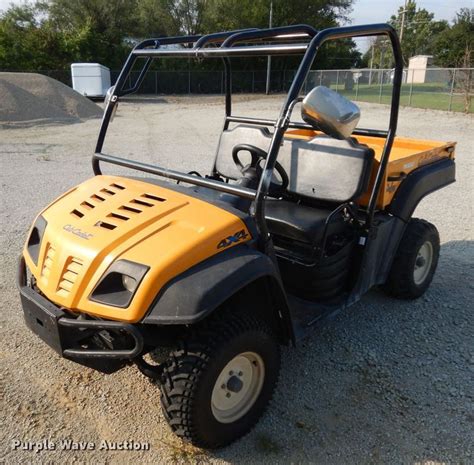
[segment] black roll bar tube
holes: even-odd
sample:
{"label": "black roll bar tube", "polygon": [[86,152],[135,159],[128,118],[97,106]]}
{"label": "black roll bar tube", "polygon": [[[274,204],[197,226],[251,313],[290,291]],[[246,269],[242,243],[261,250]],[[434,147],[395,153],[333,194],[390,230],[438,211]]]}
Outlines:
{"label": "black roll bar tube", "polygon": [[[137,58],[133,53],[136,50],[145,50],[150,47],[157,49],[162,45],[186,44],[195,43],[194,48],[209,43],[219,42],[236,33],[254,29],[244,29],[205,35],[197,35],[166,37],[161,37],[144,40],[137,45],[128,56],[116,82],[114,90],[103,116],[95,151],[97,153],[101,152],[110,120],[117,102],[118,97],[136,92],[140,86],[152,62],[152,57],[148,57],[135,83],[131,88],[124,90],[123,88]],[[224,59],[226,79],[226,115],[231,115],[230,62],[228,59]],[[101,173],[98,161],[93,157],[92,163],[94,172],[96,175]]]}
{"label": "black roll bar tube", "polygon": [[[209,43],[213,43],[224,40],[229,37],[235,34],[250,31],[259,31],[255,28],[250,28],[248,29],[244,29],[232,31],[225,32],[221,32],[210,34],[203,36],[196,42],[193,48],[195,49],[199,49],[206,46]],[[231,88],[232,84],[231,75],[231,63],[229,58],[224,57],[222,58],[224,65],[224,82],[225,104],[225,115],[230,117],[231,113],[231,107],[232,103],[231,94]]]}
{"label": "black roll bar tube", "polygon": [[[276,125],[276,120],[257,118],[233,115],[226,118],[227,122],[231,123],[245,123],[271,127]],[[369,136],[383,138],[387,137],[388,132],[383,130],[377,130],[365,128],[356,128],[353,132],[353,134],[358,135]],[[314,130],[313,126],[307,123],[301,122],[289,122],[288,127],[292,129]]]}
{"label": "black roll bar tube", "polygon": [[[275,130],[270,145],[262,176],[255,197],[255,205],[253,213],[263,241],[265,251],[270,240],[265,220],[264,201],[267,196],[273,170],[284,133],[290,124],[289,117],[292,103],[298,96],[320,46],[328,40],[367,36],[387,35],[390,39],[395,59],[395,67],[389,128],[374,186],[367,209],[368,216],[367,229],[371,226],[378,196],[396,131],[402,74],[403,67],[399,41],[395,30],[389,24],[376,24],[374,25],[352,26],[322,30],[314,37],[309,44],[238,47],[211,49],[166,50],[143,48],[157,43],[152,40],[146,41],[135,48],[129,56],[117,82],[119,91],[137,57],[182,56],[222,57],[241,56],[284,55],[304,53],[303,57],[275,126]],[[254,198],[254,191],[230,185],[223,187],[224,183],[185,174],[111,156],[100,154],[105,134],[116,101],[113,97],[109,102],[105,112],[93,161],[94,173],[100,175],[99,160],[105,161],[198,185],[202,185],[249,198]],[[180,43],[190,42],[191,40],[180,38]],[[242,34],[255,34],[250,31]]]}
{"label": "black roll bar tube", "polygon": [[[210,41],[217,41],[225,39],[221,45],[221,48],[229,47],[237,41],[268,38],[274,38],[279,35],[303,33],[308,35],[309,37],[313,37],[317,31],[309,25],[298,25],[294,26],[289,26],[265,29],[252,28],[227,32],[222,32],[211,34],[204,36],[196,42],[194,49],[199,49],[205,46]],[[231,116],[232,112],[232,94],[231,89],[232,85],[231,64],[229,57],[223,57],[224,67],[224,82],[225,104],[225,113],[226,117]],[[226,119],[224,125],[224,131],[229,126]],[[212,172],[215,172],[214,167]]]}
{"label": "black roll bar tube", "polygon": [[[289,26],[271,28],[259,30],[242,31],[234,33],[221,44],[221,48],[225,48],[232,47],[235,43],[247,40],[264,39],[269,39],[288,34],[296,34],[301,33],[306,35],[311,38],[317,33],[316,29],[306,24],[299,25]],[[227,99],[229,99],[229,110],[231,105],[231,91],[228,96],[226,91],[226,116],[231,116],[231,111],[227,112]],[[223,127],[227,128],[226,121]],[[229,85],[231,85],[230,81]]]}
{"label": "black roll bar tube", "polygon": [[[137,49],[145,49],[153,46],[154,49],[158,49],[161,45],[180,44],[186,44],[193,43],[203,37],[199,35],[195,35],[193,36],[163,37],[162,38],[150,39],[143,41],[134,48]],[[124,90],[119,88],[121,96],[136,92],[140,86],[152,62],[152,58],[149,57],[142,68],[138,77],[135,83],[131,88]],[[127,78],[133,67],[132,65],[124,80]]]}
{"label": "black roll bar tube", "polygon": [[256,192],[255,190],[211,179],[189,174],[182,173],[178,171],[173,170],[146,163],[128,160],[123,158],[101,153],[97,153],[94,158],[98,161],[105,161],[120,166],[133,169],[167,178],[217,190],[224,193],[233,194],[245,198],[253,200],[256,198]]}
{"label": "black roll bar tube", "polygon": [[[221,48],[217,49],[199,49],[195,48],[183,50],[160,50],[158,46],[163,45],[193,43],[198,42],[202,38],[201,44],[221,41],[224,35],[231,36],[242,32],[231,31],[227,33],[218,33],[205,36],[192,36],[166,37],[146,40],[138,44],[129,55],[117,79],[113,93],[104,112],[96,146],[95,153],[101,153],[110,120],[117,102],[118,97],[135,92],[138,88],[151,63],[151,60],[147,60],[136,83],[132,88],[125,90],[123,88],[137,58],[142,56],[150,59],[160,56],[192,57],[214,55],[224,57],[225,70],[226,116],[231,116],[231,78],[230,61],[227,57],[236,52],[246,56],[253,54],[258,56],[267,54],[266,50],[270,49],[270,53],[285,54],[285,50],[299,54],[306,50],[307,45],[294,45],[266,47],[245,47],[233,49],[230,54],[220,52]],[[94,155],[92,162],[94,174],[101,174],[99,161]],[[295,25],[286,30],[295,30]],[[281,28],[272,28],[279,33]],[[272,29],[268,29],[266,34],[271,34]],[[252,53],[251,49],[259,48]]]}
{"label": "black roll bar tube", "polygon": [[254,31],[258,31],[258,28],[247,28],[245,29],[236,30],[230,31],[224,31],[205,35],[200,38],[195,44],[193,48],[198,49],[204,47],[209,43],[221,42],[225,40],[229,37],[236,34],[245,32]]}
{"label": "black roll bar tube", "polygon": [[222,43],[221,48],[227,48],[232,46],[237,42],[241,42],[246,40],[267,39],[276,38],[274,37],[289,34],[306,34],[310,37],[314,37],[318,31],[311,26],[304,24],[298,24],[300,25],[286,26],[251,31],[245,31],[237,32],[230,36]]}
{"label": "black roll bar tube", "polygon": [[268,56],[300,55],[305,53],[308,43],[302,44],[255,45],[227,48],[217,48],[185,49],[168,50],[152,49],[133,49],[132,54],[136,56],[147,57],[178,57],[212,58],[231,57]]}
{"label": "black roll bar tube", "polygon": [[[115,107],[118,102],[118,97],[132,93],[136,91],[140,85],[151,64],[152,59],[151,57],[146,61],[134,86],[127,90],[123,90],[124,85],[133,67],[137,58],[134,56],[133,51],[128,56],[124,65],[115,84],[113,93],[110,97],[105,110],[103,116],[96,146],[92,161],[93,171],[95,175],[101,175],[99,160],[94,156],[102,151],[106,133]],[[152,46],[157,48],[161,45],[180,44],[193,43],[199,40],[203,36],[199,35],[191,35],[187,36],[163,37],[144,40],[132,50],[145,49]]]}

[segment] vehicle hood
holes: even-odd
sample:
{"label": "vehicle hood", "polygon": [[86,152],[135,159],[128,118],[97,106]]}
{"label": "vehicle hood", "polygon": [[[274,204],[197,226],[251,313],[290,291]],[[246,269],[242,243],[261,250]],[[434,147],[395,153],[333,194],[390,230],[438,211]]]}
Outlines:
{"label": "vehicle hood", "polygon": [[[54,303],[67,309],[114,320],[133,322],[140,321],[159,292],[169,281],[193,266],[227,248],[252,239],[244,223],[237,215],[204,201],[173,190],[171,183],[169,188],[134,179],[110,176],[96,176],[66,193],[51,204],[37,217],[46,224],[42,232],[36,263],[26,242],[24,252],[25,261],[41,292]],[[129,306],[125,308],[114,307],[90,300],[90,295],[108,268],[119,258],[149,267]],[[239,240],[228,240],[237,236]]]}

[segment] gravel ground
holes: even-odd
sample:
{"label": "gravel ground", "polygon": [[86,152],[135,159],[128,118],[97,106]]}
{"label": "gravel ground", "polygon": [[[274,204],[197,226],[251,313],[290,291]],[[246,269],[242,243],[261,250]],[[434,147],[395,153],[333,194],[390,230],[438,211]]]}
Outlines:
{"label": "gravel ground", "polygon": [[[90,158],[98,130],[98,119],[71,125],[2,130],[0,143],[1,163],[1,291],[0,336],[3,343],[0,353],[0,463],[56,462],[125,463],[195,463],[308,463],[329,464],[382,463],[387,464],[474,463],[474,427],[473,260],[473,116],[412,109],[401,109],[399,135],[421,138],[458,141],[457,158],[458,182],[424,199],[415,214],[438,225],[442,244],[439,267],[431,287],[424,297],[414,302],[397,301],[373,290],[363,300],[317,331],[296,349],[284,348],[280,382],[270,409],[251,434],[228,448],[210,453],[182,444],[169,430],[160,411],[158,389],[130,366],[114,375],[103,375],[60,358],[28,331],[23,322],[15,282],[16,262],[29,227],[36,213],[60,193],[91,176]],[[124,103],[111,127],[111,135],[105,148],[108,152],[185,170],[209,170],[222,122],[222,109],[215,97],[201,98],[159,99],[157,105]],[[65,438],[96,443],[96,450],[83,452],[58,450],[38,452],[12,449],[13,440],[36,441],[49,439],[57,444]],[[275,98],[240,99],[235,114],[273,116],[281,101]],[[150,442],[150,451],[136,452],[97,450],[101,440]],[[388,107],[362,104],[363,127],[383,127],[387,120]]]}

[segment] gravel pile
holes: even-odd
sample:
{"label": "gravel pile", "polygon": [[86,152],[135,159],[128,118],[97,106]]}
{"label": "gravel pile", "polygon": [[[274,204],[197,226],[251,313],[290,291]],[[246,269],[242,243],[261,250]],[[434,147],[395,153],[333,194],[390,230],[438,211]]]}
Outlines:
{"label": "gravel pile", "polygon": [[56,123],[70,123],[79,122],[84,119],[97,118],[103,114],[100,107],[64,84],[46,76],[33,73],[0,73],[0,126],[25,126],[33,124]]}

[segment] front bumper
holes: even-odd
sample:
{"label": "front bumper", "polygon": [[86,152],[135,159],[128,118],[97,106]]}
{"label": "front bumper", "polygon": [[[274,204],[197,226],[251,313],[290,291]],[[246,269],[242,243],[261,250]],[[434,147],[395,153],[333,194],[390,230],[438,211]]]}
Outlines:
{"label": "front bumper", "polygon": [[21,256],[18,271],[18,283],[26,325],[38,336],[59,354],[64,357],[105,372],[115,371],[125,363],[141,355],[144,348],[144,338],[137,326],[127,323],[94,319],[84,319],[74,316],[58,307],[40,294],[27,284],[26,264]]}

